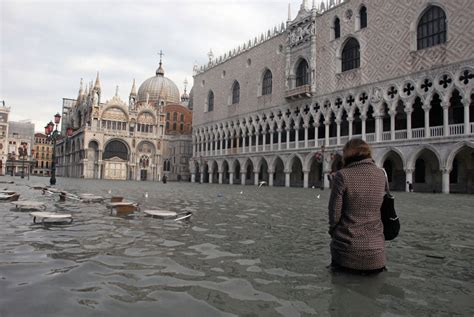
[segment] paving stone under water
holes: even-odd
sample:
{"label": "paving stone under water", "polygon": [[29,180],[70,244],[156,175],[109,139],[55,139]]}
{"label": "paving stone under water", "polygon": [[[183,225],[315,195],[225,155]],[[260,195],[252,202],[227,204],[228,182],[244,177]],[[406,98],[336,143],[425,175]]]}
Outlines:
{"label": "paving stone under water", "polygon": [[402,224],[401,234],[395,241],[387,243],[388,271],[372,278],[331,273],[327,267],[330,262],[327,210],[329,190],[205,185],[182,183],[120,182],[58,178],[57,187],[77,194],[88,193],[104,196],[121,196],[140,203],[142,209],[156,207],[174,211],[193,211],[193,216],[189,222],[177,222],[146,217],[141,214],[124,218],[111,216],[104,204],[72,201],[60,202],[58,195],[46,195],[25,185],[47,184],[49,179],[32,177],[30,181],[0,176],[0,180],[15,180],[16,184],[4,184],[0,187],[21,192],[20,200],[46,202],[48,211],[64,211],[75,215],[72,225],[50,226],[34,225],[28,212],[14,212],[9,203],[0,203],[0,316],[303,316],[320,315],[324,316],[473,315],[474,272],[471,265],[474,260],[473,217],[474,195],[396,193],[396,205]]}

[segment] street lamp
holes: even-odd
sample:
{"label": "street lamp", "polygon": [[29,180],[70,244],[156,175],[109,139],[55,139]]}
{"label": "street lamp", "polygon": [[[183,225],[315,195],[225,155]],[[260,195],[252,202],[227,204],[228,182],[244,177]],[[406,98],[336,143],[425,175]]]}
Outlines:
{"label": "street lamp", "polygon": [[325,145],[321,145],[321,151],[315,153],[315,157],[318,162],[322,164],[321,181],[321,190],[324,190],[324,162],[328,163],[332,161],[333,161],[336,156],[337,153],[333,151],[330,155],[328,160],[327,156],[326,158],[326,153],[327,151]]}
{"label": "street lamp", "polygon": [[19,157],[22,157],[22,169],[20,174],[22,179],[24,178],[24,168],[25,156],[27,156],[27,144],[26,142],[22,142],[19,148],[18,147]]}
{"label": "street lamp", "polygon": [[61,116],[58,112],[54,117],[54,124],[51,120],[45,127],[45,133],[48,139],[48,140],[53,141],[53,152],[52,157],[51,172],[50,185],[55,185],[56,183],[56,179],[55,175],[56,171],[56,157],[55,153],[56,149],[56,141],[59,136],[60,136],[60,132],[58,130],[58,126],[60,122]]}

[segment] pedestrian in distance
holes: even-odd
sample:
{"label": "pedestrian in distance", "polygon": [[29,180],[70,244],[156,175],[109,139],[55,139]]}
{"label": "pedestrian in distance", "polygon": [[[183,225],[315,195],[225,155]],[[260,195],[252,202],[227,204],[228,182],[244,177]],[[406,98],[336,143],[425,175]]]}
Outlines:
{"label": "pedestrian in distance", "polygon": [[377,167],[372,157],[371,147],[364,141],[360,139],[352,139],[343,147],[343,168],[336,173],[332,181],[332,188],[328,207],[329,221],[329,233],[331,237],[330,247],[332,260],[331,265],[334,271],[341,271],[362,274],[372,274],[384,271],[386,263],[385,252],[385,241],[380,210],[385,192],[385,175],[383,170]]}
{"label": "pedestrian in distance", "polygon": [[413,192],[413,184],[411,182],[407,181],[407,185],[408,185],[409,192]]}

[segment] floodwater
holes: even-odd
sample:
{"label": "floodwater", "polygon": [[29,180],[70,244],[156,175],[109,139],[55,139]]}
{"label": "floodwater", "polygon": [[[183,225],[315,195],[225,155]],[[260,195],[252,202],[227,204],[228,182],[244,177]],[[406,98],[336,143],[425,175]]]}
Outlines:
{"label": "floodwater", "polygon": [[12,189],[21,193],[20,200],[46,201],[49,210],[73,212],[75,221],[70,225],[52,226],[34,225],[28,212],[14,212],[9,203],[0,203],[0,316],[317,316],[445,316],[474,314],[474,261],[473,216],[474,196],[406,193],[396,193],[396,207],[402,222],[401,236],[387,245],[388,271],[377,276],[365,277],[331,273],[327,267],[330,262],[327,216],[328,190],[275,188],[231,185],[204,185],[185,183],[116,182],[59,178],[57,187],[76,193],[91,193],[104,196],[117,195],[139,202],[142,208],[158,207],[176,211],[191,211],[195,214],[189,222],[176,222],[145,217],[141,214],[128,218],[112,217],[103,204],[84,204],[73,201],[59,202],[57,196],[43,195],[25,185],[47,184],[48,179],[32,177],[30,181],[0,176],[0,181],[15,180],[15,184],[0,184],[0,188]]}

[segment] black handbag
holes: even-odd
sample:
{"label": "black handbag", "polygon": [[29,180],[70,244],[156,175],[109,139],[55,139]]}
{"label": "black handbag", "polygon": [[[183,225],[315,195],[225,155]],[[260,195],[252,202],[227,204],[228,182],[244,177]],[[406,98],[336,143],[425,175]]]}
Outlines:
{"label": "black handbag", "polygon": [[381,218],[383,225],[384,229],[383,229],[385,240],[391,240],[395,239],[398,235],[400,230],[400,223],[399,218],[396,213],[394,205],[394,196],[390,192],[387,174],[383,169],[385,176],[385,188],[386,192],[384,196],[383,201],[381,208]]}

